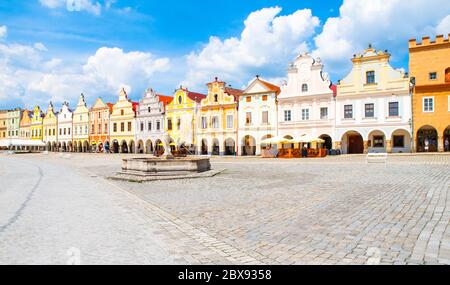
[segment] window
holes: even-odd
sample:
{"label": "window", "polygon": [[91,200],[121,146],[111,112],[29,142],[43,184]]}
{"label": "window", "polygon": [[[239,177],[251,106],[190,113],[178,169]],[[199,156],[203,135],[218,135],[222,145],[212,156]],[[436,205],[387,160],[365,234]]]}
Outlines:
{"label": "window", "polygon": [[214,102],[218,102],[218,94],[214,94]]}
{"label": "window", "polygon": [[167,120],[168,130],[172,130],[172,120],[170,119]]}
{"label": "window", "polygon": [[159,131],[161,127],[161,125],[160,121],[158,121],[156,122],[157,126],[157,130]]}
{"label": "window", "polygon": [[262,111],[262,122],[263,124],[267,124],[269,123],[268,120],[268,111]]}
{"label": "window", "polygon": [[177,129],[180,130],[181,126],[181,118],[177,118]]}
{"label": "window", "polygon": [[121,132],[124,132],[125,130],[125,125],[122,121],[121,126]]}
{"label": "window", "polygon": [[128,132],[132,131],[132,122],[128,122]]}
{"label": "window", "polygon": [[120,112],[122,117],[124,114],[124,110],[121,110]]}
{"label": "window", "polygon": [[393,138],[393,145],[394,149],[396,147],[402,147],[403,149],[404,145],[404,136],[402,135],[394,135]]}
{"label": "window", "polygon": [[107,135],[108,131],[108,125],[109,124],[105,123],[104,128],[104,133],[106,133]]}
{"label": "window", "polygon": [[229,113],[226,117],[226,126],[229,130],[230,129],[234,127],[234,116],[230,114]]}
{"label": "window", "polygon": [[429,75],[429,79],[432,80],[436,80],[437,78],[437,73],[435,72],[430,72]]}
{"label": "window", "polygon": [[268,100],[268,96],[267,95],[263,95],[262,97],[262,101],[267,101]]}
{"label": "window", "polygon": [[140,124],[140,131],[143,132],[144,130],[144,124],[142,121]]}
{"label": "window", "polygon": [[308,120],[309,120],[309,109],[302,109],[302,119],[303,121]]}
{"label": "window", "polygon": [[149,107],[147,109],[149,114],[150,112],[151,114],[151,107]]}
{"label": "window", "polygon": [[389,117],[398,117],[399,115],[399,103],[397,102],[389,102]]}
{"label": "window", "polygon": [[284,121],[289,122],[287,121],[291,121],[291,110],[285,110],[284,113]]}
{"label": "window", "polygon": [[302,92],[308,92],[308,85],[306,84],[302,84]]}
{"label": "window", "polygon": [[367,103],[369,104],[365,104],[365,118],[374,118],[374,104],[372,103]]}
{"label": "window", "polygon": [[102,113],[98,112],[98,118],[101,119],[101,114]]}
{"label": "window", "polygon": [[202,117],[201,120],[201,128],[203,129],[207,129],[207,119],[206,117]]}
{"label": "window", "polygon": [[327,107],[324,107],[320,108],[320,118],[321,120],[325,120],[328,119],[328,109]]}
{"label": "window", "polygon": [[179,96],[178,99],[178,103],[181,104],[182,104],[182,100],[183,100],[182,96]]}
{"label": "window", "polygon": [[373,147],[384,147],[384,137],[382,136],[373,136]]}
{"label": "window", "polygon": [[424,97],[423,100],[423,112],[434,112],[434,98],[432,97]]}
{"label": "window", "polygon": [[113,132],[117,132],[117,123],[114,123],[113,126]]}
{"label": "window", "polygon": [[70,135],[71,130],[72,129],[68,128],[68,135]]}
{"label": "window", "polygon": [[353,117],[353,106],[351,105],[344,105],[344,118],[347,119],[352,119]]}
{"label": "window", "polygon": [[60,137],[62,134],[62,129],[60,127],[59,132]]}
{"label": "window", "polygon": [[375,71],[367,71],[366,74],[366,83],[369,84],[374,84],[375,82]]}
{"label": "window", "polygon": [[252,116],[251,112],[246,112],[246,125],[250,125],[252,122]]}
{"label": "window", "polygon": [[94,134],[95,132],[95,128],[93,123],[91,126],[91,134]]}
{"label": "window", "polygon": [[218,127],[219,129],[219,120],[217,116],[213,116],[212,119],[212,127],[217,129]]}
{"label": "window", "polygon": [[152,122],[148,122],[148,130],[151,131],[152,129]]}
{"label": "window", "polygon": [[251,97],[249,96],[246,97],[246,102],[251,102]]}

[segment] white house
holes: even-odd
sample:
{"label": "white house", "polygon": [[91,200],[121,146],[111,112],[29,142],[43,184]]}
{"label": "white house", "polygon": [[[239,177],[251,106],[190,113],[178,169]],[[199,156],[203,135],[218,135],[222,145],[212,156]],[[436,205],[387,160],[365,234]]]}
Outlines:
{"label": "white house", "polygon": [[166,105],[172,101],[173,97],[157,94],[151,89],[147,89],[142,99],[140,100],[136,119],[136,131],[137,153],[153,153],[156,146],[157,141],[164,142],[163,136],[165,132],[165,111]]}
{"label": "white house", "polygon": [[273,84],[263,80],[257,76],[249,85],[239,97],[238,120],[238,138],[240,155],[261,155],[261,141],[268,138],[277,136],[277,125],[278,121],[277,106],[277,97],[280,92],[280,88]]}
{"label": "white house", "polygon": [[58,143],[59,149],[65,152],[69,152],[73,151],[72,142],[72,124],[73,124],[72,120],[73,114],[69,107],[69,105],[66,101],[62,106],[61,110],[57,116],[58,118]]}
{"label": "white house", "polygon": [[288,75],[287,82],[281,86],[281,92],[278,97],[279,105],[278,109],[279,123],[279,136],[294,139],[306,135],[314,137],[319,137],[325,140],[325,147],[331,150],[334,137],[335,111],[335,96],[334,87],[329,79],[327,74],[323,72],[323,66],[319,58],[315,59],[307,53],[298,56],[288,69]]}
{"label": "white house", "polygon": [[411,101],[408,75],[404,71],[393,69],[389,63],[390,54],[386,51],[377,51],[370,46],[361,54],[355,54],[352,60],[353,67],[350,73],[338,83],[337,89],[336,118],[336,148],[340,148],[343,153],[392,152],[409,152],[411,148]]}

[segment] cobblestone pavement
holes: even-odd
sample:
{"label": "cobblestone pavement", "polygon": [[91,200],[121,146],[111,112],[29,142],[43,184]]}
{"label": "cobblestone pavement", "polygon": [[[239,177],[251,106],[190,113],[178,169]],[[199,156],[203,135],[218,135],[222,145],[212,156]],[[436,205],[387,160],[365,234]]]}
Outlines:
{"label": "cobblestone pavement", "polygon": [[[97,238],[87,230],[81,234],[98,253],[88,260],[93,263],[124,263],[257,264],[450,264],[450,155],[389,156],[387,164],[366,164],[363,156],[344,156],[322,159],[266,160],[258,158],[212,158],[213,168],[226,168],[225,172],[213,178],[135,183],[112,181],[103,178],[120,169],[120,156],[78,154],[67,158],[52,154],[25,156],[0,156],[0,179],[16,171],[4,166],[13,163],[33,163],[50,171],[60,170],[50,183],[59,183],[62,189],[51,191],[45,195],[42,186],[28,199],[25,193],[13,195],[0,190],[0,263],[8,263],[12,260],[21,263],[29,261],[29,246],[35,254],[45,254],[45,250],[53,250],[51,242],[42,247],[42,240],[62,244],[61,249],[68,247],[66,236],[51,236],[59,229],[57,224],[51,233],[44,227],[57,218],[48,216],[54,211],[59,210],[64,221],[66,212],[80,212],[65,223],[67,227],[80,228],[91,224]],[[18,209],[10,199],[29,203],[11,225],[2,229]],[[49,256],[42,261],[54,263],[54,256]],[[45,203],[60,205],[54,209],[48,208]],[[110,257],[96,261],[100,253]],[[25,168],[17,177],[23,177],[28,172]],[[76,187],[63,187],[72,182]],[[39,183],[46,186],[46,177]],[[83,184],[78,185],[77,179],[83,179]],[[11,212],[2,210],[11,206]],[[115,241],[108,246],[102,243]],[[153,258],[145,259],[150,254]]]}

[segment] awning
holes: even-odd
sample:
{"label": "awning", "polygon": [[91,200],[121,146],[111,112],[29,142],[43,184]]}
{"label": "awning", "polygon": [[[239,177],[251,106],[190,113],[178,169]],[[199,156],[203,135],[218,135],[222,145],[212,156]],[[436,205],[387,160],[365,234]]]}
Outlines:
{"label": "awning", "polygon": [[275,136],[277,137],[272,137],[261,141],[261,144],[290,144],[294,143],[294,140],[288,139],[283,137]]}
{"label": "awning", "polygon": [[2,139],[4,140],[0,140],[0,147],[22,146],[41,147],[45,147],[46,145],[44,142],[35,140],[31,140],[13,139]]}
{"label": "awning", "polygon": [[293,140],[296,142],[301,143],[322,143],[326,142],[322,139],[305,134]]}

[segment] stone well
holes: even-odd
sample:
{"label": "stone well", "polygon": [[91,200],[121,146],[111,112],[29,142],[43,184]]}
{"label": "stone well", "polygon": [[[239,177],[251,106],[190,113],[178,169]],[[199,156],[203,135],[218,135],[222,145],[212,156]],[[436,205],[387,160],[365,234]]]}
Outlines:
{"label": "stone well", "polygon": [[210,158],[201,157],[184,157],[180,158],[129,158],[123,159],[122,166],[122,173],[129,174],[147,176],[180,176],[204,172],[211,170]]}

